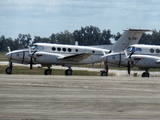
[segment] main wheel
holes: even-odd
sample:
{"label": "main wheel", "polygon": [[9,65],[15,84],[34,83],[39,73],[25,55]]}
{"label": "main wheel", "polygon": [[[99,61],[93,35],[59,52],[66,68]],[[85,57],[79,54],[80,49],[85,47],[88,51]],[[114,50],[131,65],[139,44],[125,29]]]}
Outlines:
{"label": "main wheel", "polygon": [[150,77],[150,74],[147,72],[143,72],[142,75],[142,77]]}
{"label": "main wheel", "polygon": [[108,76],[108,74],[104,71],[102,71],[101,74],[101,76]]}
{"label": "main wheel", "polygon": [[47,69],[44,71],[44,75],[51,75],[52,70],[51,69]]}
{"label": "main wheel", "polygon": [[11,74],[12,72],[12,68],[11,67],[7,67],[5,71],[6,71],[6,74]]}
{"label": "main wheel", "polygon": [[70,69],[68,69],[65,71],[65,75],[69,75],[68,76],[72,75],[72,70]]}

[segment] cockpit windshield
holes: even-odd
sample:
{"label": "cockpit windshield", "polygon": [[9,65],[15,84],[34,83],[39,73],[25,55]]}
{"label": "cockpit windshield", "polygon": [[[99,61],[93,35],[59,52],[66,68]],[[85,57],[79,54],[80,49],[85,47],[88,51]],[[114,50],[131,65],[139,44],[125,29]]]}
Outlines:
{"label": "cockpit windshield", "polygon": [[142,49],[140,48],[138,48],[130,46],[128,47],[127,48],[127,52],[131,52],[138,53],[142,51]]}
{"label": "cockpit windshield", "polygon": [[31,48],[31,50],[36,51],[38,49],[37,45],[32,45]]}
{"label": "cockpit windshield", "polygon": [[135,48],[130,46],[128,47],[127,48],[127,52],[134,52],[134,50]]}

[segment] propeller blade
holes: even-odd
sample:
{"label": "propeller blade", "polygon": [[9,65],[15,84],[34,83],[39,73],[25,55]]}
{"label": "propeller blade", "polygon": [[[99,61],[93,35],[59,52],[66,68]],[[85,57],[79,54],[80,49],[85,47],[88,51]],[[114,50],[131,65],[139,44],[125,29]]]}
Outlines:
{"label": "propeller blade", "polygon": [[10,51],[11,53],[11,50],[9,46],[7,48],[9,53]]}
{"label": "propeller blade", "polygon": [[124,50],[125,55],[127,58],[128,55],[126,50]]}
{"label": "propeller blade", "polygon": [[131,58],[131,57],[134,53],[135,52],[131,52],[131,55],[130,53],[129,58]]}
{"label": "propeller blade", "polygon": [[107,54],[103,51],[102,50],[104,56],[105,55]]}
{"label": "propeller blade", "polygon": [[31,51],[31,49],[29,45],[28,47],[29,53],[32,54]]}
{"label": "propeller blade", "polygon": [[31,56],[30,63],[30,70],[31,70],[33,66],[32,67],[33,63],[32,57]]}
{"label": "propeller blade", "polygon": [[128,60],[127,71],[128,69],[128,73],[130,76],[130,62]]}

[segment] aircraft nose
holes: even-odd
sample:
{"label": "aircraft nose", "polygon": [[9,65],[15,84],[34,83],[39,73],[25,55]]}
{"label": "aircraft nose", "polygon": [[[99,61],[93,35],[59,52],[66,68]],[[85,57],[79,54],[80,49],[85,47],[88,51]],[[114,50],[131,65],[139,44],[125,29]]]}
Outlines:
{"label": "aircraft nose", "polygon": [[9,59],[11,58],[11,53],[9,52],[4,55]]}

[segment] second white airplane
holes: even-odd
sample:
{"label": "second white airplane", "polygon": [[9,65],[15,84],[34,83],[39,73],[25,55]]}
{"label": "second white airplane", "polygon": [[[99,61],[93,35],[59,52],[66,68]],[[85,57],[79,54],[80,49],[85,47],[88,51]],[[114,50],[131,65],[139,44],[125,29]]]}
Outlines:
{"label": "second white airplane", "polygon": [[137,67],[142,70],[144,70],[146,71],[142,73],[142,77],[148,77],[150,76],[149,71],[148,73],[149,68],[160,68],[160,46],[154,45],[149,45],[137,44],[133,44],[135,45],[131,45],[124,50],[124,52],[111,53],[101,57],[102,60],[107,62],[110,66],[123,67],[127,67],[128,73],[129,75],[130,73],[130,68],[133,67]]}
{"label": "second white airplane", "polygon": [[[29,64],[30,64],[30,69],[32,69],[32,65],[35,64],[41,64],[42,67],[49,67],[44,72],[45,75],[51,75],[52,71],[51,69],[50,69],[53,64],[57,65],[61,65],[69,68],[65,71],[66,76],[67,75],[72,75],[72,68],[71,70],[72,65],[84,64],[88,64],[101,62],[101,56],[105,55],[111,52],[111,50],[113,51],[122,51],[129,45],[138,43],[143,33],[147,31],[151,31],[153,30],[143,29],[125,29],[123,34],[119,39],[113,46],[114,47],[110,50],[106,49],[91,47],[84,46],[68,45],[53,44],[45,43],[36,43],[33,45],[29,47],[29,49],[16,50],[12,51],[9,48],[9,52],[5,54],[9,61],[9,65],[6,69],[6,74],[11,74],[13,68],[12,63]],[[107,69],[100,74],[105,77],[108,73]]]}

